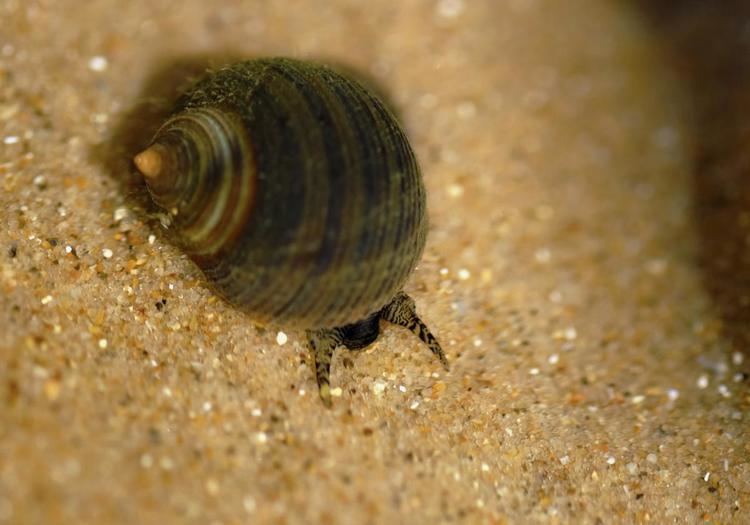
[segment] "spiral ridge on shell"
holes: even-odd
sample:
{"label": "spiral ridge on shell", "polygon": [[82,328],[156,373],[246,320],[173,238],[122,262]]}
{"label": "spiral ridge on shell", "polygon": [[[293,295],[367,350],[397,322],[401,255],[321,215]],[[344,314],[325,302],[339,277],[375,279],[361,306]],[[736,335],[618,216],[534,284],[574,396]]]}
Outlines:
{"label": "spiral ridge on shell", "polygon": [[250,215],[254,198],[255,168],[250,141],[240,121],[230,113],[207,107],[183,112],[169,119],[157,134],[160,146],[164,148],[163,160],[168,176],[157,178],[150,186],[155,202],[173,214],[173,223],[179,232],[177,239],[181,246],[197,260],[210,259],[235,243]]}

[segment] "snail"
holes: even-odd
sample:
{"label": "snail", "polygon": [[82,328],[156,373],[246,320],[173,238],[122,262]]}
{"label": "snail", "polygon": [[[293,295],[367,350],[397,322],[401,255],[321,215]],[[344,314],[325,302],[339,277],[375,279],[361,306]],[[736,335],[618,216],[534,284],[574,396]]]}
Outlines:
{"label": "snail", "polygon": [[258,321],[282,323],[304,330],[314,362],[319,394],[325,405],[331,406],[330,367],[335,348],[362,349],[374,341],[380,333],[380,319],[407,328],[418,336],[447,369],[447,358],[438,342],[416,313],[414,300],[401,290],[423,252],[427,230],[425,192],[417,160],[401,127],[387,106],[359,83],[321,64],[285,58],[246,60],[209,73],[179,98],[173,111],[146,148],[133,158],[155,204],[170,213],[174,242],[190,256],[220,295]]}

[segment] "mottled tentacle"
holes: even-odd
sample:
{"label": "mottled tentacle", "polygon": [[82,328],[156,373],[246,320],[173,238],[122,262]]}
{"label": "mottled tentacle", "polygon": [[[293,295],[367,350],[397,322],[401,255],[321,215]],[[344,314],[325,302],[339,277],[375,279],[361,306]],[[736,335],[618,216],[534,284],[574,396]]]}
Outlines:
{"label": "mottled tentacle", "polygon": [[311,353],[313,357],[315,366],[316,378],[319,389],[319,394],[322,401],[327,407],[331,408],[330,377],[330,367],[334,351],[342,342],[342,337],[341,332],[338,328],[329,329],[309,330],[306,332]]}
{"label": "mottled tentacle", "polygon": [[387,305],[380,310],[380,317],[384,320],[408,329],[416,335],[428,346],[431,351],[440,361],[447,371],[449,368],[448,361],[440,344],[417,314],[415,302],[410,296],[403,292],[399,292]]}

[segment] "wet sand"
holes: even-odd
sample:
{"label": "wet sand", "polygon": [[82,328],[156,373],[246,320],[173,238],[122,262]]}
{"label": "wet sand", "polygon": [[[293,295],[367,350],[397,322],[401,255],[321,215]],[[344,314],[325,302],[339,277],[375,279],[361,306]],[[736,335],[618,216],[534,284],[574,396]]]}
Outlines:
{"label": "wet sand", "polygon": [[[748,185],[750,128],[739,117],[750,108],[750,65],[743,31],[750,9],[735,1],[719,8],[672,0],[662,3],[591,0],[368,2],[216,2],[41,2],[5,0],[0,10],[0,304],[0,523],[742,523],[750,507],[750,475],[748,362],[750,299]],[[327,60],[353,68],[382,86],[406,125],[424,172],[432,228],[423,260],[407,285],[424,319],[442,340],[452,366],[447,374],[412,335],[392,326],[366,351],[336,353],[332,381],[340,390],[330,411],[319,402],[302,335],[283,326],[260,326],[215,297],[185,255],[171,245],[150,209],[129,156],[148,141],[166,102],[194,71],[225,58],[284,55]]]}

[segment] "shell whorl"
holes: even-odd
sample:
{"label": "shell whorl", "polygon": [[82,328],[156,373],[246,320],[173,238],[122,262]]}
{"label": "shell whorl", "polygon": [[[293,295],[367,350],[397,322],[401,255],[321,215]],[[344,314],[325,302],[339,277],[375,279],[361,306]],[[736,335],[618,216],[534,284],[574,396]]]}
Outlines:
{"label": "shell whorl", "polygon": [[241,120],[231,113],[207,106],[178,113],[167,121],[157,133],[152,145],[140,155],[152,154],[158,165],[146,181],[154,201],[172,214],[175,228],[179,233],[176,238],[180,245],[197,260],[217,257],[221,252],[231,248],[249,217],[252,209],[256,172],[250,140]]}
{"label": "shell whorl", "polygon": [[172,116],[157,133],[150,147],[136,159],[156,203],[174,214],[175,238],[223,296],[261,321],[275,320],[305,328],[338,326],[356,321],[383,307],[402,287],[420,257],[426,238],[425,194],[417,162],[405,136],[393,115],[377,98],[359,84],[323,66],[289,59],[265,59],[242,62],[207,75],[181,98]]}

